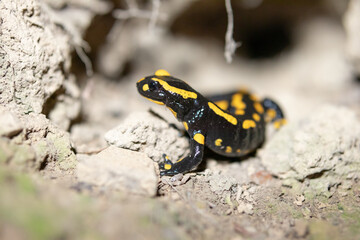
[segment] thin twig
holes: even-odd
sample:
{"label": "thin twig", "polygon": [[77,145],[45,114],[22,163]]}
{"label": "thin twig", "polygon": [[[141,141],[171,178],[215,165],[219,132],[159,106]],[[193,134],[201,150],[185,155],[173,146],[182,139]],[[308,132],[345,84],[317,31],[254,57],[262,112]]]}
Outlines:
{"label": "thin twig", "polygon": [[140,18],[151,19],[152,14],[150,11],[137,9],[138,8],[130,8],[126,10],[114,10],[113,12],[113,16],[118,19],[123,19],[136,18]]}
{"label": "thin twig", "polygon": [[139,9],[137,4],[136,1],[132,0],[127,0],[128,9],[124,10],[118,9],[113,11],[113,16],[118,19],[124,20],[132,18],[138,18],[149,19],[149,23],[148,26],[149,32],[153,32],[156,26],[156,24],[159,19],[161,20],[165,20],[167,19],[167,15],[160,13],[161,0],[152,0],[152,11]]}
{"label": "thin twig", "polygon": [[81,95],[83,100],[89,100],[92,95],[92,93],[94,89],[95,84],[94,79],[95,78],[89,78],[86,82],[86,84],[83,90]]}
{"label": "thin twig", "polygon": [[148,27],[149,31],[149,32],[153,33],[156,25],[157,20],[158,20],[160,8],[160,0],[152,0],[152,9],[151,16]]}
{"label": "thin twig", "polygon": [[90,59],[85,52],[82,46],[75,45],[75,50],[77,54],[83,63],[84,63],[86,71],[86,75],[89,77],[91,77],[93,74],[93,68],[92,63]]}
{"label": "thin twig", "polygon": [[235,40],[233,38],[234,21],[233,16],[233,12],[231,4],[231,0],[225,0],[225,4],[227,13],[228,21],[227,29],[225,37],[225,50],[224,55],[226,59],[227,62],[230,63],[232,62],[232,58],[236,50],[242,44],[239,42],[235,42]]}
{"label": "thin twig", "polygon": [[91,155],[99,153],[104,150],[108,148],[108,146],[104,147],[103,147],[99,149],[95,150],[81,151],[77,151],[76,154],[82,154]]}

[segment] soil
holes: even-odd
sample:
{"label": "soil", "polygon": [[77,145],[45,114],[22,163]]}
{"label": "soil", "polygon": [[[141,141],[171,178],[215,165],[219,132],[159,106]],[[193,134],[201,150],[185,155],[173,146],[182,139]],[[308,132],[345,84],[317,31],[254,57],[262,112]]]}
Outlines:
{"label": "soil", "polygon": [[[28,2],[4,0],[0,2],[1,48],[0,147],[0,239],[305,239],[360,239],[360,87],[358,79],[358,56],[354,50],[349,54],[345,49],[357,47],[353,40],[359,37],[353,29],[360,11],[355,0],[345,4],[335,4],[328,0],[322,5],[300,0],[296,9],[309,9],[305,20],[289,6],[280,8],[274,0],[256,6],[242,1],[242,5],[233,1],[234,15],[253,11],[258,21],[241,22],[242,34],[252,34],[270,21],[269,15],[285,18],[291,28],[291,42],[275,55],[265,52],[256,58],[245,53],[254,49],[245,41],[231,64],[226,63],[222,45],[213,34],[226,31],[226,11],[218,15],[220,24],[204,25],[200,20],[187,28],[180,22],[187,18],[203,18],[211,22],[212,15],[225,10],[224,2],[210,1],[207,13],[204,1],[191,2],[161,1],[160,10],[155,26],[136,15],[126,18],[128,11],[116,13],[115,7],[124,10],[137,7],[119,2],[65,0],[55,3],[49,0]],[[169,110],[143,99],[137,92],[135,85],[140,78],[152,74],[159,68],[167,69],[173,75],[184,80],[204,95],[225,92],[244,86],[262,97],[272,97],[282,106],[289,124],[277,131],[269,125],[265,143],[255,152],[241,159],[224,158],[207,150],[202,164],[194,172],[159,178],[158,164],[164,152],[174,161],[188,152],[188,139],[181,123],[177,122]],[[154,14],[153,5],[143,2],[137,6],[144,10],[142,17]],[[93,50],[86,58],[83,41],[87,41]],[[93,63],[93,75],[89,77],[89,61]],[[17,29],[12,27],[14,18],[21,23]],[[77,56],[70,56],[75,51],[85,63],[87,70]],[[110,30],[100,38],[96,37],[106,29]],[[28,46],[30,53],[18,50]],[[28,40],[20,41],[26,35]]]}

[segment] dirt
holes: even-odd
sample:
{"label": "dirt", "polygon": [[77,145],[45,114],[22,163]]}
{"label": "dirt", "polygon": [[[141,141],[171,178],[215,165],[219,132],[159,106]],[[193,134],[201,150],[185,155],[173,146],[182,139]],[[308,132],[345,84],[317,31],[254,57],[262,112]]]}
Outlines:
{"label": "dirt", "polygon": [[[241,34],[254,34],[264,26],[274,24],[267,16],[282,19],[276,26],[288,30],[283,21],[290,25],[290,42],[277,54],[261,59],[250,58],[251,47],[245,35],[234,35],[236,41],[244,40],[231,64],[226,63],[223,44],[216,39],[224,39],[227,18],[223,2],[161,1],[158,16],[156,1],[84,1],[78,0],[38,1],[2,0],[0,4],[0,77],[0,239],[305,239],[360,239],[360,129],[359,40],[358,27],[359,3],[355,0],[340,4],[325,0],[323,5],[300,0],[295,9],[302,9],[300,16],[291,6],[281,7],[274,1],[263,2],[259,5],[232,1],[235,17],[234,29],[242,25]],[[188,139],[181,123],[177,122],[169,110],[143,99],[137,92],[135,84],[142,77],[153,74],[158,68],[165,68],[173,75],[184,80],[204,95],[230,91],[243,85],[261,97],[272,97],[282,106],[289,124],[277,131],[268,125],[266,141],[259,150],[242,159],[225,158],[206,150],[204,161],[195,172],[160,178],[157,164],[165,152],[173,162],[188,153]],[[187,17],[194,19],[194,24],[185,28],[179,21]],[[248,16],[250,21],[239,20],[239,16]],[[273,34],[282,39],[275,28]],[[256,40],[269,39],[261,35]],[[310,13],[302,16],[305,8]],[[252,20],[252,12],[258,21]],[[276,48],[273,41],[270,47]]]}

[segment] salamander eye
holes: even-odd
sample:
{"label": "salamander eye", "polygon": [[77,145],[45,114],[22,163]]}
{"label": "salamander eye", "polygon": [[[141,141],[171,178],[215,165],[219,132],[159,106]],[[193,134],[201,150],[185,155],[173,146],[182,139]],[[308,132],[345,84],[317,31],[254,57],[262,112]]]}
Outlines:
{"label": "salamander eye", "polygon": [[154,81],[150,82],[148,85],[149,85],[149,89],[150,91],[154,91],[158,89],[158,83]]}

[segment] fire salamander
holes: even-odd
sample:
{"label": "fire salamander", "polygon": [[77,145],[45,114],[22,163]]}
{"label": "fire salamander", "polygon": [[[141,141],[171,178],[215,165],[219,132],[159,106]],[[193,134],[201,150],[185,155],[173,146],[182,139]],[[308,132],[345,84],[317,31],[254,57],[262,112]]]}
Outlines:
{"label": "fire salamander", "polygon": [[255,150],[264,141],[265,133],[265,124],[269,122],[273,123],[276,129],[286,123],[284,116],[279,106],[273,101],[267,98],[260,100],[255,96],[245,91],[238,91],[227,94],[214,96],[207,98],[203,96],[192,88],[185,82],[170,75],[167,71],[160,69],[153,75],[140,79],[137,83],[137,88],[140,94],[149,100],[161,105],[165,105],[184,126],[190,137],[190,154],[174,163],[164,154],[164,161],[159,164],[161,175],[173,175],[187,172],[197,167],[202,160],[205,145],[213,151],[219,154],[229,157],[239,157],[247,154]]}

